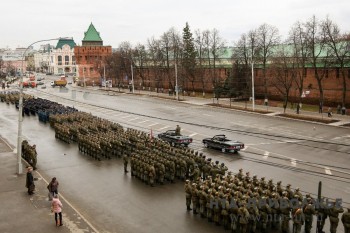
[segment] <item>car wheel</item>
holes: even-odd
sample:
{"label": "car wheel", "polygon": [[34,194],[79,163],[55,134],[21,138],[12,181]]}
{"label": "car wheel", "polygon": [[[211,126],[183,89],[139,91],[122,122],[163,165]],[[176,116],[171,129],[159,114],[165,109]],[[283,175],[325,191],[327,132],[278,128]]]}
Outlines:
{"label": "car wheel", "polygon": [[227,149],[223,148],[220,150],[224,153],[227,151],[225,150]]}
{"label": "car wheel", "polygon": [[209,145],[206,143],[204,143],[204,147],[207,148],[209,148]]}
{"label": "car wheel", "polygon": [[175,142],[171,142],[171,146],[175,147]]}
{"label": "car wheel", "polygon": [[234,153],[237,154],[238,154],[238,150],[234,150]]}

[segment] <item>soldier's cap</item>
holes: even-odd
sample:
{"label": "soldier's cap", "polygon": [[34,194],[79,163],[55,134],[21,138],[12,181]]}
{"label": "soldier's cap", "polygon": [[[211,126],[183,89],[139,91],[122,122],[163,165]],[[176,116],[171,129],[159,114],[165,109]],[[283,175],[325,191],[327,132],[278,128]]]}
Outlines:
{"label": "soldier's cap", "polygon": [[241,169],[240,167],[239,171],[243,171],[242,167]]}
{"label": "soldier's cap", "polygon": [[198,185],[196,183],[192,183],[193,187],[194,186]]}
{"label": "soldier's cap", "polygon": [[219,164],[219,161],[215,161],[216,164]]}
{"label": "soldier's cap", "polygon": [[281,184],[281,181],[278,181],[277,184]]}
{"label": "soldier's cap", "polygon": [[294,190],[299,191],[301,189],[298,187]]}
{"label": "soldier's cap", "polygon": [[286,187],[290,187],[292,185],[288,184],[287,185]]}

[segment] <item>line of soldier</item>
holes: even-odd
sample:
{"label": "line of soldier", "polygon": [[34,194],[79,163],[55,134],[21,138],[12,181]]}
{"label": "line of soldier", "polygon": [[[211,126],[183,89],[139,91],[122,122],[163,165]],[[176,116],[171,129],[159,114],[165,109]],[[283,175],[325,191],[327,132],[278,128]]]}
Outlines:
{"label": "line of soldier", "polygon": [[[20,96],[20,92],[18,91],[1,91],[0,94],[0,101],[2,102],[6,102],[8,104],[14,104],[18,105],[19,100]],[[30,99],[34,97],[32,96],[27,94],[23,94],[23,99],[24,101]]]}
{"label": "line of soldier", "polygon": [[[334,202],[332,208],[327,208],[325,201],[317,206],[314,200],[309,193],[304,197],[298,187],[293,191],[290,184],[283,188],[280,181],[275,185],[272,180],[266,182],[264,176],[259,180],[255,174],[252,178],[248,171],[244,176],[242,168],[238,173],[234,175],[230,172],[225,176],[218,175],[214,177],[209,176],[206,180],[201,177],[194,181],[186,180],[184,187],[186,195],[186,205],[188,211],[193,210],[193,214],[199,214],[203,218],[207,218],[209,222],[215,222],[216,225],[223,225],[225,229],[231,229],[231,232],[238,232],[242,233],[251,232],[266,232],[271,228],[275,230],[280,228],[282,232],[289,232],[289,221],[293,219],[293,233],[300,233],[303,224],[305,229],[305,233],[310,233],[312,226],[314,215],[317,215],[318,223],[318,232],[323,232],[324,225],[328,216],[330,220],[330,232],[335,233],[339,222],[339,214],[343,212],[342,206],[337,206]],[[341,219],[350,225],[350,218],[347,212]],[[293,206],[291,200],[295,201],[298,203]],[[345,222],[343,227],[346,229]]]}
{"label": "line of soldier", "polygon": [[23,140],[22,143],[22,155],[21,153],[22,158],[24,158],[31,166],[34,170],[38,169],[36,168],[37,160],[37,155],[36,146],[35,144],[32,146],[29,144],[27,140]]}

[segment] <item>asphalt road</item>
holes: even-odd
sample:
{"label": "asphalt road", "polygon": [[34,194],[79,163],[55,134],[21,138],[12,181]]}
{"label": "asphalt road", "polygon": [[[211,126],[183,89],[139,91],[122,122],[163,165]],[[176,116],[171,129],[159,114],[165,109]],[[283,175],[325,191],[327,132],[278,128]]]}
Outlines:
{"label": "asphalt road", "polygon": [[[174,101],[127,94],[108,95],[104,92],[70,87],[66,89],[48,87],[44,89],[28,89],[28,93],[63,103],[119,123],[126,127],[130,127],[150,132],[151,127],[154,134],[170,129],[174,129],[177,123],[181,125],[182,133],[194,137],[194,143],[189,147],[202,151],[206,156],[225,163],[233,172],[237,172],[239,168],[275,182],[281,180],[284,185],[290,183],[294,188],[299,187],[305,192],[316,194],[319,180],[323,182],[323,195],[332,198],[342,198],[346,206],[350,206],[350,155],[349,130],[336,127],[289,120],[199,105],[192,105]],[[97,162],[79,153],[76,144],[66,144],[55,140],[53,128],[39,122],[35,116],[24,117],[23,134],[31,144],[36,143],[38,152],[38,169],[48,178],[55,176],[60,180],[62,194],[101,232],[224,232],[223,228],[218,228],[204,220],[185,211],[185,196],[182,182],[151,188],[128,174],[124,175],[121,160],[116,159],[108,161]],[[203,148],[200,139],[223,133],[229,138],[236,139],[245,143],[246,149],[238,154],[228,154]],[[12,145],[16,145],[18,113],[13,106],[0,103],[0,119],[1,136],[7,139]],[[337,232],[343,232],[341,225]]]}

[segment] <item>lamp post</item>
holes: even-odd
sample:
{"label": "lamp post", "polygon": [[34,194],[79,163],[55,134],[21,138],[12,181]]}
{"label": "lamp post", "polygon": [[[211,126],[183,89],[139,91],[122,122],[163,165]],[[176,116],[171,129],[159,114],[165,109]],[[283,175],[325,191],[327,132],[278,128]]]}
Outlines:
{"label": "lamp post", "polygon": [[131,65],[131,71],[132,85],[132,93],[134,93],[134,82],[133,67],[133,63],[132,59],[131,59],[128,57],[122,57],[128,59],[130,61]]}
{"label": "lamp post", "polygon": [[[28,49],[33,45],[37,43],[62,39],[60,38],[53,38],[55,39],[51,39],[39,40],[34,42],[27,47],[22,56],[22,63],[21,61],[22,70],[20,80],[20,85],[19,108],[18,127],[17,147],[17,174],[22,174],[23,171],[21,159],[22,149],[22,131],[23,115],[22,117],[23,111],[23,81],[24,63],[25,55]],[[61,38],[64,39],[66,38]]]}
{"label": "lamp post", "polygon": [[251,64],[252,62],[251,66],[252,80],[252,110],[255,111],[255,97],[254,82],[254,65],[253,56],[252,54]]}
{"label": "lamp post", "polygon": [[176,81],[175,86],[176,96],[176,100],[179,101],[178,88],[179,90],[178,86],[178,82],[177,71],[177,65],[175,62],[175,83]]}

